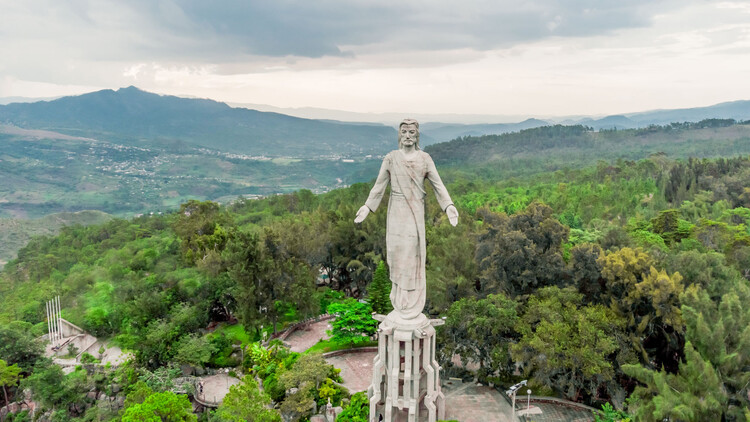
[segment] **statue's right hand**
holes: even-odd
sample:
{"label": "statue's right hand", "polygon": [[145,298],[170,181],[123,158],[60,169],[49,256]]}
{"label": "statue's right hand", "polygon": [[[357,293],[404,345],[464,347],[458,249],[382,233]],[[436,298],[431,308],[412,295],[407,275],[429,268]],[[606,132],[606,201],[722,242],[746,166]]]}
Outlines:
{"label": "statue's right hand", "polygon": [[357,212],[356,216],[354,220],[355,223],[360,223],[365,220],[365,218],[369,215],[370,211],[370,209],[365,205],[363,205]]}

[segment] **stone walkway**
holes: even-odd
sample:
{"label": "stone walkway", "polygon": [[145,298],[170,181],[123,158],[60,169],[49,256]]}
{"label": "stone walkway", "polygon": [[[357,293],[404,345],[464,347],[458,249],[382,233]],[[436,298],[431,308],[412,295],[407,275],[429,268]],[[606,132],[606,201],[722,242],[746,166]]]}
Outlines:
{"label": "stone walkway", "polygon": [[443,383],[443,392],[446,397],[446,420],[454,419],[463,422],[512,422],[512,407],[501,394],[493,388],[472,383],[462,383],[458,381],[448,381]]}
{"label": "stone walkway", "polygon": [[312,323],[303,329],[298,329],[286,338],[285,342],[291,346],[291,350],[295,352],[302,352],[308,349],[317,343],[322,339],[328,339],[330,336],[325,332],[331,329],[330,320]]}
{"label": "stone walkway", "polygon": [[341,375],[344,381],[343,385],[353,394],[360,391],[366,391],[370,384],[372,379],[372,369],[373,361],[377,353],[375,352],[365,352],[363,353],[354,353],[338,356],[326,358],[327,362],[337,368],[341,369]]}
{"label": "stone walkway", "polygon": [[[592,422],[595,420],[591,411],[585,409],[569,407],[561,404],[538,402],[532,402],[531,407],[535,406],[541,409],[542,413],[535,415],[530,415],[527,421],[542,422]],[[525,400],[522,407],[519,400],[516,405],[520,408],[525,408]]]}
{"label": "stone walkway", "polygon": [[199,383],[202,383],[203,387],[201,392],[200,384],[196,385],[195,396],[201,401],[210,404],[219,404],[229,391],[229,388],[233,385],[241,383],[239,379],[223,374],[214,375],[200,378]]}

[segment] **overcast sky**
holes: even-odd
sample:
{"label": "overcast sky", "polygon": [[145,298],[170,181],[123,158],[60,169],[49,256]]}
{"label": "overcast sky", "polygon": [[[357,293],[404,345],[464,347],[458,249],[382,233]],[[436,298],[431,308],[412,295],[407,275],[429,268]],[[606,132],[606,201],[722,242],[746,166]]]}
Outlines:
{"label": "overcast sky", "polygon": [[211,98],[225,102],[267,104],[280,107],[316,107],[363,112],[451,113],[542,116],[583,114],[602,115],[665,108],[704,106],[726,101],[750,99],[750,2],[694,0],[418,0],[276,0],[270,1],[145,0],[0,0],[0,96],[49,97],[132,85],[157,93]]}

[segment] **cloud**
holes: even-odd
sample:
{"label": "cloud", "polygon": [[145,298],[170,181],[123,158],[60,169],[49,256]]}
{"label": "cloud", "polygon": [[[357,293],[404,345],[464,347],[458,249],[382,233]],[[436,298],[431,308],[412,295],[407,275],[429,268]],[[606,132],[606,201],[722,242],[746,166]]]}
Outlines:
{"label": "cloud", "polygon": [[743,2],[710,2],[703,0],[466,0],[459,2],[444,0],[234,0],[230,1],[180,0],[0,0],[0,95],[47,96],[134,85],[160,93],[206,97],[235,102],[251,102],[293,107],[313,106],[367,111],[412,110],[416,112],[531,113],[577,112],[602,113],[681,105],[703,105],[731,99],[747,98],[746,76],[750,69],[750,8]]}
{"label": "cloud", "polygon": [[74,46],[93,59],[188,59],[205,62],[241,61],[248,56],[295,57],[352,56],[365,46],[379,46],[384,49],[425,50],[434,51],[460,49],[488,50],[555,36],[583,36],[603,34],[622,29],[649,25],[652,15],[664,1],[640,0],[625,2],[609,0],[582,0],[570,1],[548,0],[469,0],[458,3],[446,0],[397,1],[331,0],[222,1],[188,0],[141,0],[126,2],[112,0],[59,2],[55,0],[1,1],[5,15],[0,32],[0,42],[18,42],[20,35],[69,51]]}
{"label": "cloud", "polygon": [[[192,31],[198,37],[210,37],[223,44],[214,47],[227,54],[316,57],[355,54],[360,46],[373,45],[410,50],[448,50],[465,48],[483,50],[508,47],[520,42],[534,41],[552,36],[583,36],[604,34],[624,28],[647,26],[650,22],[650,15],[662,1],[639,1],[585,0],[571,1],[539,0],[531,1],[513,0],[499,1],[475,0],[458,3],[454,1],[405,1],[320,0],[240,1],[217,3],[200,0],[190,0],[177,3],[161,3],[164,13],[151,6],[148,14],[175,33],[190,36],[183,31]],[[176,25],[172,24],[173,16],[182,17]]]}

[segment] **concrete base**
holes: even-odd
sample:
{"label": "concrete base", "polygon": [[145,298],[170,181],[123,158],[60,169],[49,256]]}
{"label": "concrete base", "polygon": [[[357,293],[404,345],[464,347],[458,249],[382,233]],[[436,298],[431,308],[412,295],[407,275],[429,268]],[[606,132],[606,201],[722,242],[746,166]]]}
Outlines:
{"label": "concrete base", "polygon": [[381,419],[386,422],[434,422],[445,417],[445,399],[440,387],[439,374],[440,368],[435,358],[435,326],[444,324],[443,320],[429,320],[424,314],[412,319],[404,319],[394,311],[387,316],[378,315],[374,318],[382,321],[379,327],[378,355],[374,358],[373,379],[368,391],[370,402],[370,422],[379,422]]}

